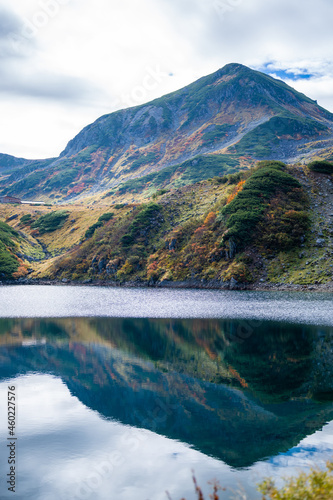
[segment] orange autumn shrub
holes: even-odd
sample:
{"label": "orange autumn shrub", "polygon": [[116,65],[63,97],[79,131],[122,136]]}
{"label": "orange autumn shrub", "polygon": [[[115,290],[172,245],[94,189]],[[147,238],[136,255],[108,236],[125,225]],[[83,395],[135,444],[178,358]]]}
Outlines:
{"label": "orange autumn shrub", "polygon": [[242,191],[244,185],[246,181],[244,179],[237,184],[235,189],[233,193],[227,198],[227,204],[229,204],[237,195],[240,191]]}

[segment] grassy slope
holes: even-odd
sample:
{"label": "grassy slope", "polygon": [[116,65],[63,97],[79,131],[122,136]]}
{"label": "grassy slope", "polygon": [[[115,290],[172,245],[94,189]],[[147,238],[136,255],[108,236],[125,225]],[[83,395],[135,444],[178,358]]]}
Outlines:
{"label": "grassy slope", "polygon": [[[166,167],[158,172],[154,172],[143,177],[127,181],[122,184],[109,193],[111,195],[115,193],[118,195],[135,194],[139,193],[150,197],[162,189],[171,189],[193,184],[210,178],[216,176],[222,176],[239,171],[244,164],[244,159],[231,155],[225,155],[215,154],[213,155],[200,155],[190,160],[188,160],[178,165]],[[248,159],[245,165],[250,167],[251,163]]]}
{"label": "grassy slope", "polygon": [[239,154],[251,154],[258,158],[265,157],[269,157],[279,151],[282,145],[280,141],[288,141],[292,140],[299,141],[322,135],[330,136],[330,130],[324,125],[311,119],[307,119],[302,117],[298,118],[291,116],[281,114],[281,116],[274,116],[267,122],[260,125],[250,132],[249,132],[234,146],[229,149]]}
{"label": "grassy slope", "polygon": [[11,276],[16,273],[19,267],[19,263],[18,259],[15,255],[15,250],[17,247],[17,240],[19,239],[19,235],[12,228],[0,220],[0,279],[7,278]]}
{"label": "grassy slope", "polygon": [[296,249],[290,252],[282,252],[266,266],[267,276],[270,281],[275,282],[301,284],[319,284],[331,282],[333,279],[333,264],[332,260],[333,250],[333,185],[332,176],[313,173],[307,167],[301,168],[294,167],[291,171],[296,178],[298,178],[309,198],[310,202],[309,210],[311,222],[311,227],[306,240],[300,249]]}
{"label": "grassy slope", "polygon": [[[178,281],[193,279],[198,283],[202,280],[228,281],[233,278],[240,282],[260,282],[306,284],[331,282],[333,268],[331,263],[333,226],[331,217],[333,193],[332,179],[329,175],[311,173],[308,168],[299,166],[278,169],[272,175],[289,179],[284,189],[275,189],[264,199],[261,194],[257,200],[261,208],[259,220],[255,220],[252,234],[248,232],[248,241],[238,241],[235,256],[230,241],[230,236],[235,229],[234,222],[243,217],[242,210],[231,215],[232,207],[239,207],[240,202],[258,180],[265,182],[267,175],[263,169],[249,171],[223,178],[218,177],[156,195],[143,205],[131,204],[120,206],[113,204],[97,204],[90,206],[61,206],[69,215],[61,229],[40,235],[31,225],[39,216],[54,211],[54,207],[32,207],[0,205],[0,220],[19,215],[8,223],[22,235],[18,250],[24,257],[33,277],[61,279],[65,278],[80,281],[89,279],[110,282],[146,281],[151,283],[169,280]],[[115,215],[108,221],[103,221],[90,238],[85,238],[86,231],[96,223],[101,215],[110,211]],[[308,212],[312,225],[307,232],[305,221]],[[31,220],[23,224],[20,220],[22,216],[31,214]],[[248,205],[246,218],[251,211]]]}
{"label": "grassy slope", "polygon": [[[32,207],[21,205],[12,205],[0,204],[0,220],[6,221],[15,230],[19,233],[20,237],[16,242],[15,253],[21,255],[29,271],[32,272],[49,265],[53,258],[63,254],[79,243],[84,236],[86,230],[107,210],[105,205],[101,205],[95,208],[90,207],[70,206],[62,206],[61,209],[68,211],[69,215],[63,226],[59,229],[53,232],[48,232],[41,234],[35,229],[31,227],[31,223],[35,221],[40,217],[55,211],[55,207]],[[31,216],[30,222],[22,223],[21,218],[28,215]],[[16,218],[11,220],[9,219],[16,216]]]}

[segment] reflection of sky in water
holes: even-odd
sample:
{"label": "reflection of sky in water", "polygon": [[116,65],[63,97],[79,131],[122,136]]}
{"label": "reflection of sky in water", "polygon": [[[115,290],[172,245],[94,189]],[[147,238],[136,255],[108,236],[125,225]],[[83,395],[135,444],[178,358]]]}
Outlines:
{"label": "reflection of sky in water", "polygon": [[[296,472],[301,468],[316,465],[324,465],[325,461],[333,455],[333,422],[300,442],[298,446],[288,452],[257,463],[247,470],[235,471],[224,463],[209,457],[180,442],[162,437],[146,430],[135,429],[115,422],[102,420],[97,413],[82,405],[78,399],[71,396],[67,388],[59,379],[46,375],[33,375],[20,377],[8,383],[17,385],[18,403],[18,491],[14,498],[18,500],[79,500],[83,499],[110,500],[134,500],[167,500],[165,490],[169,491],[174,500],[178,500],[183,496],[188,500],[194,500],[191,470],[195,471],[199,483],[205,488],[208,481],[216,477],[222,485],[235,489],[241,485],[248,495],[249,500],[261,497],[255,492],[254,483],[266,475],[277,476]],[[0,388],[1,415],[5,414],[7,383],[1,383]],[[1,478],[7,472],[5,447],[1,445]],[[2,427],[0,436],[2,444],[7,437],[7,429]],[[13,498],[8,494],[1,498]]]}
{"label": "reflection of sky in water", "polygon": [[259,462],[251,468],[251,477],[254,482],[258,482],[264,476],[268,476],[274,478],[279,485],[283,484],[281,477],[285,477],[299,473],[301,471],[317,467],[325,467],[326,462],[332,459],[333,453],[333,422],[324,426],[322,430],[316,432],[301,441],[298,446],[293,448],[287,452],[270,458],[267,462]]}

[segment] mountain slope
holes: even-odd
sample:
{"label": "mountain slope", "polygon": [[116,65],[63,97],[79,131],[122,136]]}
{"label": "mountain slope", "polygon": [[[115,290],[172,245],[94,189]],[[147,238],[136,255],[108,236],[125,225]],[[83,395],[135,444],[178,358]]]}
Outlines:
{"label": "mountain slope", "polygon": [[22,158],[17,158],[13,156],[5,154],[0,154],[0,169],[3,170],[10,169],[16,167],[21,167],[28,164],[32,162],[34,160],[29,160]]}
{"label": "mountain slope", "polygon": [[296,165],[287,167],[281,162],[265,161],[250,169],[223,177],[214,177],[176,190],[162,189],[150,197],[149,203],[110,203],[105,199],[102,203],[89,206],[69,204],[56,211],[50,207],[35,207],[24,205],[0,205],[0,217],[21,236],[10,252],[23,259],[29,278],[24,282],[33,283],[35,279],[114,284],[229,288],[249,286],[294,287],[321,285],[332,290],[333,269],[331,259],[333,248],[333,190],[332,175],[313,171],[307,166]]}
{"label": "mountain slope", "polygon": [[[306,155],[321,148],[328,148],[333,145],[333,115],[321,107],[314,101],[293,89],[281,81],[238,64],[230,64],[211,75],[205,77],[182,89],[143,105],[118,111],[101,117],[86,127],[69,143],[58,159],[45,162],[35,162],[33,169],[21,171],[7,178],[3,193],[34,197],[76,199],[83,196],[108,191],[126,181],[142,177],[167,167],[176,165],[200,155],[209,155],[210,161],[214,161],[216,152],[226,154],[224,173],[234,167],[235,157],[239,158],[239,168],[252,164],[255,159],[270,158],[288,160],[301,154]],[[209,178],[203,167],[199,180]]]}

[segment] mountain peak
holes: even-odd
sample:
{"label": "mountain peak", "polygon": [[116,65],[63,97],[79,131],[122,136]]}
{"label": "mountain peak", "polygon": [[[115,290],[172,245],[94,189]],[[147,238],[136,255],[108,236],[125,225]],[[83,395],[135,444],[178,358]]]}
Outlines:
{"label": "mountain peak", "polygon": [[220,69],[220,71],[229,72],[233,71],[234,72],[244,69],[251,71],[253,71],[248,67],[239,63],[228,63]]}
{"label": "mountain peak", "polygon": [[219,159],[215,169],[200,167],[200,175],[189,177],[198,179],[229,173],[235,168],[253,164],[257,159],[298,160],[303,156],[329,146],[333,138],[333,115],[282,81],[238,63],[230,63],[214,73],[206,76],[180,90],[142,105],[105,115],[83,129],[67,146],[58,159],[39,163],[7,177],[7,194],[25,197],[51,193],[59,198],[71,199],[114,189],[122,183],[149,175],[184,163],[198,156],[214,161],[217,153],[224,155],[224,168]]}

